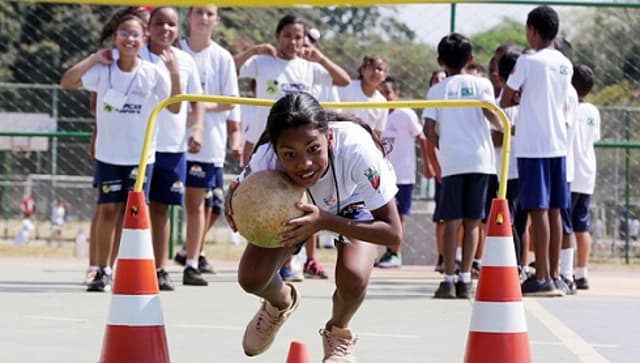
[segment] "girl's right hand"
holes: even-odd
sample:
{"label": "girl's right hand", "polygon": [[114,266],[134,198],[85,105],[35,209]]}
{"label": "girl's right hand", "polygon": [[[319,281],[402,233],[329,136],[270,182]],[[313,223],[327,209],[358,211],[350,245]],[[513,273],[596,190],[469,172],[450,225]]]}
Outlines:
{"label": "girl's right hand", "polygon": [[101,49],[94,53],[94,57],[98,63],[106,65],[110,64],[113,62],[113,58],[112,51],[111,49],[105,48],[106,49]]}
{"label": "girl's right hand", "polygon": [[274,57],[277,55],[277,51],[275,47],[272,45],[268,43],[263,43],[265,44],[260,44],[255,46],[253,52],[254,50],[254,54],[259,55],[269,55]]}
{"label": "girl's right hand", "polygon": [[238,230],[235,223],[233,219],[233,212],[231,202],[233,195],[239,184],[237,180],[232,182],[229,186],[229,188],[224,201],[224,212],[226,220],[233,232],[237,232]]}

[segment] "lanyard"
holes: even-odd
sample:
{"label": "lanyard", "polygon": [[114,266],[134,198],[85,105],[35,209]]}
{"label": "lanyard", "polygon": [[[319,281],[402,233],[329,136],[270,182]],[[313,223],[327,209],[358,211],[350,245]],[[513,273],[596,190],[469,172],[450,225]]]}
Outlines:
{"label": "lanyard", "polygon": [[[131,88],[133,83],[135,80],[137,76],[139,71],[139,66],[136,70],[136,71],[124,93],[125,96],[128,96],[128,94]],[[109,87],[111,89],[113,88],[112,81],[112,73],[111,69],[116,62],[114,62],[109,65],[108,69]]]}

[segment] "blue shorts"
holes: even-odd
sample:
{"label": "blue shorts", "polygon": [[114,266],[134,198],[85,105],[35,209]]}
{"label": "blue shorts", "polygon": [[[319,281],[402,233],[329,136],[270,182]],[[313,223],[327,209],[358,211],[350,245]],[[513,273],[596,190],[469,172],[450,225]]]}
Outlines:
{"label": "blue shorts", "polygon": [[409,215],[411,211],[413,190],[414,188],[414,184],[403,184],[401,185],[397,185],[398,191],[395,197],[397,207],[399,214],[404,215]]}
{"label": "blue shorts", "polygon": [[219,167],[215,167],[213,163],[204,163],[191,161],[187,161],[187,169],[186,186],[188,187],[210,189],[214,187],[215,185],[216,168],[221,168]]}
{"label": "blue shorts", "polygon": [[571,193],[571,219],[573,227],[573,232],[590,232],[590,218],[589,211],[591,195],[587,194],[577,193]]}
{"label": "blue shorts", "polygon": [[224,204],[224,190],[223,171],[223,167],[214,167],[213,174],[213,185],[205,194],[205,208],[212,208],[214,214],[219,215],[222,213]]}
{"label": "blue shorts", "polygon": [[569,235],[573,234],[574,230],[572,224],[571,212],[570,208],[564,208],[560,210],[562,225],[563,235]]}
{"label": "blue shorts", "polygon": [[469,219],[477,219],[482,220],[485,216],[485,205],[490,174],[472,173],[458,174],[445,177],[442,180],[442,188],[440,202],[441,204],[439,213],[442,220]]}
{"label": "blue shorts", "polygon": [[435,182],[434,204],[435,204],[433,213],[432,220],[434,223],[438,223],[442,222],[442,220],[440,216],[440,209],[441,187],[442,189],[441,183],[436,180],[435,181]]}
{"label": "blue shorts", "polygon": [[493,199],[497,198],[498,192],[499,183],[498,176],[492,173],[489,177],[487,191],[487,197],[485,203],[485,216],[482,220],[482,223],[486,223],[487,219],[489,215]]}
{"label": "blue shorts", "polygon": [[566,162],[565,157],[558,157],[554,158],[518,158],[519,191],[519,198],[522,208],[526,210],[547,209],[563,209],[569,207],[569,191],[567,187],[566,170]]}
{"label": "blue shorts", "polygon": [[151,201],[171,205],[182,205],[184,201],[185,186],[186,178],[186,153],[168,153],[156,152],[156,161],[154,165],[153,175],[150,190],[149,197]]}
{"label": "blue shorts", "polygon": [[[98,188],[98,204],[110,203],[127,202],[128,192],[134,189],[135,182],[137,174],[138,165],[130,166],[117,165],[101,162],[96,159],[96,168],[95,177]],[[150,182],[154,167],[154,164],[147,164],[143,186],[143,191],[148,202]]]}
{"label": "blue shorts", "polygon": [[[374,220],[374,218],[370,211],[367,209],[364,202],[357,202],[346,206],[337,214],[340,216],[351,220],[360,221],[370,221]],[[293,253],[294,255],[299,253],[304,245],[308,241],[306,240],[296,245],[295,249]],[[338,238],[334,239],[334,244],[341,243],[348,243],[341,234]]]}

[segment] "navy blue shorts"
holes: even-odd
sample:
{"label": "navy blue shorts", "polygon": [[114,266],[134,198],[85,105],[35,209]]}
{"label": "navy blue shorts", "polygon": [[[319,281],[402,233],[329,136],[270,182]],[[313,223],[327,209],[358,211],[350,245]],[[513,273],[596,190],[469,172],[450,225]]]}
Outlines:
{"label": "navy blue shorts", "polygon": [[577,193],[571,193],[571,218],[574,232],[590,232],[590,215],[589,211],[591,195],[587,194]]}
{"label": "navy blue shorts", "polygon": [[[98,189],[98,204],[110,203],[127,202],[128,192],[134,189],[135,182],[137,174],[138,165],[129,166],[117,165],[106,163],[96,160],[96,167],[95,178]],[[150,182],[154,167],[154,164],[147,164],[143,186],[143,191],[148,202]]]}
{"label": "navy blue shorts", "polygon": [[521,206],[525,210],[548,209],[563,209],[569,207],[569,200],[570,196],[567,188],[566,173],[566,162],[565,157],[557,157],[555,158],[518,158],[519,191],[519,198]]}
{"label": "navy blue shorts", "polygon": [[482,220],[482,223],[486,223],[487,219],[489,215],[493,199],[497,198],[498,192],[499,183],[498,176],[494,174],[489,176],[487,191],[487,197],[485,203],[485,216]]}
{"label": "navy blue shorts", "polygon": [[458,174],[445,177],[442,180],[442,188],[440,202],[441,204],[439,213],[442,220],[469,219],[483,219],[485,216],[485,205],[490,174],[472,173]]}
{"label": "navy blue shorts", "polygon": [[154,167],[152,180],[150,190],[149,197],[151,201],[171,205],[182,205],[184,201],[185,186],[186,178],[186,153],[168,153],[156,152],[156,161]]}
{"label": "navy blue shorts", "polygon": [[[367,209],[364,202],[357,202],[349,205],[342,209],[338,214],[340,216],[351,220],[360,221],[370,221],[374,220],[374,218],[370,211]],[[293,253],[294,255],[299,253],[304,245],[308,240],[305,240],[296,245],[295,249]],[[334,239],[334,244],[341,243],[348,243],[341,234],[338,238]]]}
{"label": "navy blue shorts", "polygon": [[435,181],[434,203],[435,204],[433,213],[432,220],[435,223],[439,223],[443,221],[440,217],[440,209],[441,187],[442,189],[441,183],[436,180]]}
{"label": "navy blue shorts", "polygon": [[187,161],[187,169],[186,186],[188,187],[210,189],[214,187],[215,185],[216,168],[213,163],[204,163],[192,161]]}
{"label": "navy blue shorts", "polygon": [[213,187],[206,192],[205,197],[205,208],[212,208],[214,214],[219,215],[222,213],[224,204],[224,194],[223,167],[214,167],[213,173],[214,173],[213,183]]}
{"label": "navy blue shorts", "polygon": [[404,215],[409,215],[411,211],[413,190],[414,188],[414,184],[403,184],[401,185],[397,185],[398,191],[395,197],[397,207],[399,214]]}

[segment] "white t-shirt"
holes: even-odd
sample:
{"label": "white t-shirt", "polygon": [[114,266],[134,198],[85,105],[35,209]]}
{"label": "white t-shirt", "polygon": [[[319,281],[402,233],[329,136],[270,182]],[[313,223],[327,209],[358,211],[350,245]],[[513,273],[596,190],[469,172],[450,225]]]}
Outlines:
{"label": "white t-shirt", "polygon": [[[489,123],[486,119],[481,108],[425,108],[421,117],[432,119],[437,122],[439,137],[439,152],[438,157],[443,177],[460,174],[472,173],[495,174],[494,152]],[[495,104],[492,84],[488,79],[466,74],[460,74],[445,78],[444,80],[430,88],[427,95],[427,100],[480,100]]]}
{"label": "white t-shirt", "polygon": [[[281,58],[264,55],[257,55],[249,58],[240,70],[240,78],[252,78],[256,80],[256,97],[262,99],[279,99],[288,92],[299,91],[305,91],[313,94],[313,87],[331,87],[332,79],[328,71],[318,63],[305,60],[297,57],[291,60],[286,60]],[[246,136],[247,141],[255,144],[265,129],[270,107],[257,107],[254,119],[250,121],[251,125]]]}
{"label": "white t-shirt", "polygon": [[396,176],[398,185],[409,184],[415,184],[416,172],[416,166],[415,141],[416,137],[425,138],[422,135],[422,127],[415,112],[408,108],[400,108],[394,110],[389,114],[385,130],[382,135],[383,141],[389,144],[392,148],[387,157],[393,166]]}
{"label": "white t-shirt", "polygon": [[[82,77],[82,85],[86,89],[97,93],[96,114],[96,120],[97,126],[95,158],[102,162],[117,165],[137,165],[139,161],[149,115],[158,102],[169,97],[171,84],[167,73],[158,66],[142,59],[131,72],[124,72],[118,67],[116,61],[109,65],[97,64],[90,68]],[[112,107],[105,104],[105,96],[110,89],[126,96],[126,101],[122,107]],[[155,162],[155,157],[157,134],[157,122],[147,158],[148,163]]]}
{"label": "white t-shirt", "polygon": [[563,108],[571,82],[573,70],[571,62],[559,52],[553,49],[544,49],[531,54],[524,54],[518,58],[514,69],[507,81],[507,86],[512,89],[521,91],[519,118],[517,130],[520,136],[515,146],[517,157],[526,158],[548,158],[566,156],[567,152],[567,130]]}
{"label": "white t-shirt", "polygon": [[62,226],[64,223],[64,219],[66,212],[65,208],[63,206],[57,205],[52,207],[51,216],[51,222],[52,226]]}
{"label": "white t-shirt", "polygon": [[578,105],[576,124],[576,135],[573,146],[573,151],[575,166],[575,177],[571,187],[572,192],[587,194],[593,194],[596,177],[596,159],[594,143],[600,140],[600,125],[601,123],[599,111],[595,106],[589,103],[583,102]]}
{"label": "white t-shirt", "polygon": [[[510,149],[509,158],[508,180],[514,179],[518,179],[517,164],[517,158],[514,151],[514,147],[516,135],[511,135]],[[519,107],[517,106],[511,106],[513,107],[504,108],[503,110],[510,121],[512,127],[517,123]],[[499,178],[501,173],[502,167],[502,153],[503,147],[494,146],[495,156],[496,173]],[[500,97],[495,101],[499,104]],[[492,124],[491,127],[493,131],[495,128]],[[516,132],[517,134],[517,127]]]}
{"label": "white t-shirt", "polygon": [[241,126],[243,142],[246,141],[246,135],[248,134],[251,123],[255,116],[256,111],[257,107],[253,105],[241,105],[240,108],[241,122]]}
{"label": "white t-shirt", "polygon": [[[160,113],[157,120],[158,135],[157,138],[157,147],[156,151],[160,152],[177,153],[186,151],[187,147],[186,143],[187,117],[189,105],[186,101],[182,103],[179,113],[175,114],[169,111],[165,108]],[[195,63],[192,57],[187,53],[175,47],[170,48],[176,58],[178,63],[180,76],[180,93],[198,94],[202,94],[202,89],[198,71]],[[167,77],[170,79],[169,71],[160,56],[152,53],[147,45],[140,50],[139,56],[144,60],[148,61],[157,65],[167,73]]]}
{"label": "white t-shirt", "polygon": [[[195,52],[190,48],[186,39],[181,39],[179,47],[192,56],[198,69],[203,92],[208,95],[239,96],[236,68],[233,58],[229,52],[214,41],[206,48],[199,52]],[[200,150],[197,154],[187,153],[187,160],[213,164],[219,167],[223,166],[226,154],[227,138],[227,121],[230,111],[221,112],[206,112],[202,137],[202,145]]]}
{"label": "white t-shirt", "polygon": [[567,131],[567,144],[566,167],[566,178],[568,183],[572,183],[574,181],[575,169],[575,165],[573,149],[576,135],[577,111],[579,103],[578,96],[573,86],[570,86],[564,108]]}
{"label": "white t-shirt", "polygon": [[[332,146],[333,162],[337,184],[337,193],[332,170],[328,170],[325,174],[316,184],[309,188],[311,195],[320,209],[336,214],[338,205],[338,192],[340,198],[339,202],[341,210],[352,203],[364,201],[368,210],[375,210],[383,206],[395,197],[397,190],[395,176],[391,166],[378,149],[374,143],[371,135],[359,125],[349,122],[331,122],[329,127],[333,129],[333,142]],[[262,170],[282,170],[281,166],[270,143],[259,146],[238,180],[244,180],[250,173]]]}
{"label": "white t-shirt", "polygon": [[[377,90],[370,97],[363,93],[361,80],[353,80],[347,87],[338,87],[338,95],[341,102],[386,102],[386,98]],[[343,112],[352,114],[360,118],[360,119],[374,130],[384,131],[386,126],[388,115],[388,109],[372,108],[370,109],[362,108],[354,109],[343,110]]]}

